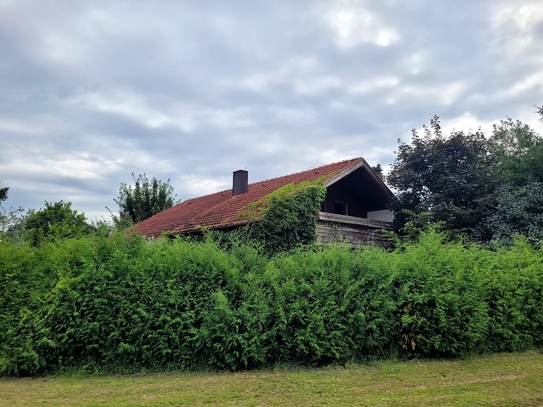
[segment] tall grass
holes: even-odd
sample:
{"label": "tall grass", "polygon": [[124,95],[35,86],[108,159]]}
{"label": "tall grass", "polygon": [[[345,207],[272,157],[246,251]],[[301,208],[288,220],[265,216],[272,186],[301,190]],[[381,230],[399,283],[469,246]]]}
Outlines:
{"label": "tall grass", "polygon": [[510,248],[492,251],[478,246],[446,241],[440,233],[431,231],[421,235],[419,242],[402,244],[392,253],[372,246],[354,250],[337,246],[301,250],[267,259],[256,248],[239,244],[223,250],[210,239],[199,243],[181,239],[148,241],[136,235],[93,236],[42,245],[37,248],[0,241],[0,375],[31,375],[71,368],[108,372],[130,372],[142,370],[249,369],[283,363],[318,365],[390,357],[457,357],[476,353],[523,350],[543,344],[543,253],[520,240]]}

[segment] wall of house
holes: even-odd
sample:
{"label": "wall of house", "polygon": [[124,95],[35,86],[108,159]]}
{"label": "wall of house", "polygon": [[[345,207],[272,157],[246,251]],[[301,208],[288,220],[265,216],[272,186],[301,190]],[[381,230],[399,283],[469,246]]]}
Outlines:
{"label": "wall of house", "polygon": [[345,244],[353,247],[372,244],[386,248],[390,248],[394,245],[392,241],[382,233],[381,229],[367,228],[358,228],[345,225],[321,222],[317,222],[316,226],[317,240],[317,244],[321,244],[321,245],[334,243]]}
{"label": "wall of house", "polygon": [[396,228],[395,223],[379,220],[358,218],[349,216],[332,214],[323,212],[319,212],[316,224],[317,244],[323,244],[334,243],[347,244],[351,246],[358,246],[362,245],[373,244],[387,248],[392,246],[392,243],[383,230],[394,231]]}

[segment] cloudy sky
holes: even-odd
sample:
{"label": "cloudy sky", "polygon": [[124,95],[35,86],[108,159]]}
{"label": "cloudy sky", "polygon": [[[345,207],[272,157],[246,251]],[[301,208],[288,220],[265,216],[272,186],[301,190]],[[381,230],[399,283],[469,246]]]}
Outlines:
{"label": "cloudy sky", "polygon": [[131,172],[170,181],[179,200],[230,188],[233,170],[247,169],[252,182],[362,155],[370,164],[390,165],[394,160],[398,137],[409,142],[411,131],[439,115],[446,130],[484,129],[489,134],[492,124],[508,117],[521,120],[543,134],[534,106],[543,104],[543,2],[539,0],[286,1],[64,0],[0,0],[0,187],[11,187],[5,206],[39,209],[47,202],[68,201],[91,220],[109,215],[104,206],[117,210],[114,200],[121,182],[131,182]]}

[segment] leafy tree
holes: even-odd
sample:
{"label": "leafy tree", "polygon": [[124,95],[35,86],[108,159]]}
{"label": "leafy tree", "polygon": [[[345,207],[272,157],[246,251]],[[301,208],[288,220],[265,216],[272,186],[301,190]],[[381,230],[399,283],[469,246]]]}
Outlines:
{"label": "leafy tree", "polygon": [[482,228],[486,230],[484,234],[490,239],[507,245],[512,244],[514,235],[524,235],[529,241],[543,240],[543,138],[526,124],[508,118],[494,125],[492,135],[489,140],[489,148],[496,157],[494,172],[500,184],[495,197],[495,208],[490,216],[482,222]]}
{"label": "leafy tree", "polygon": [[489,213],[495,182],[491,171],[495,158],[490,152],[485,138],[482,132],[468,133],[453,131],[448,137],[442,134],[439,119],[436,115],[430,122],[430,126],[424,126],[424,135],[419,135],[415,129],[412,134],[412,144],[400,143],[399,150],[387,180],[391,186],[397,190],[397,199],[393,207],[397,211],[396,221],[403,226],[408,220],[407,211],[415,214],[428,213],[428,222],[441,222],[446,230],[473,232],[481,219]]}
{"label": "leafy tree", "polygon": [[377,165],[371,167],[376,174],[382,179],[384,178],[383,169],[381,165],[381,164],[378,163]]}
{"label": "leafy tree", "polygon": [[496,176],[503,182],[520,186],[524,185],[532,180],[543,181],[543,138],[527,125],[519,121],[513,121],[510,117],[493,126],[493,133],[489,140],[489,148],[492,153],[496,155]]}
{"label": "leafy tree", "polygon": [[26,216],[25,211],[22,207],[16,208],[11,207],[9,208],[2,207],[2,201],[6,201],[9,188],[5,187],[0,189],[0,240],[8,239],[14,242],[19,242],[23,230],[27,215]]}
{"label": "leafy tree", "polygon": [[169,179],[165,182],[160,181],[153,177],[150,181],[145,173],[137,177],[132,173],[135,186],[122,183],[119,189],[119,195],[114,201],[119,207],[119,215],[117,216],[112,214],[113,221],[118,228],[124,228],[144,220],[160,212],[173,206],[175,202],[174,189],[169,183]]}
{"label": "leafy tree", "polygon": [[3,187],[5,188],[0,188],[0,202],[1,202],[7,199],[7,195],[9,188],[10,187]]}
{"label": "leafy tree", "polygon": [[0,206],[0,240],[6,239],[16,243],[20,242],[25,228],[25,224],[29,214],[21,207],[15,208],[11,207],[7,208]]}
{"label": "leafy tree", "polygon": [[540,119],[539,120],[543,122],[543,105],[539,107],[535,106],[538,110],[535,112],[540,115]]}
{"label": "leafy tree", "polygon": [[43,241],[52,241],[82,236],[91,232],[93,229],[86,221],[84,214],[79,214],[71,208],[71,203],[65,203],[61,201],[54,203],[45,202],[45,208],[29,214],[25,224],[25,230],[24,234],[25,238],[31,245],[36,246],[40,245]]}
{"label": "leafy tree", "polygon": [[543,241],[543,182],[532,181],[521,187],[516,187],[509,185],[503,185],[498,188],[497,203],[495,210],[491,216],[485,220],[485,227],[491,232],[491,239],[505,245],[509,245],[513,243],[513,239],[515,235],[522,235],[532,242]]}

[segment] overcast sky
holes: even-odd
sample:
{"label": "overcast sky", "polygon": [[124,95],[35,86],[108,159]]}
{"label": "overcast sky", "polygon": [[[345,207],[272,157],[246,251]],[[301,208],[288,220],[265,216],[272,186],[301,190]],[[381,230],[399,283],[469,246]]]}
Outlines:
{"label": "overcast sky", "polygon": [[72,202],[72,207],[92,219],[108,216],[105,205],[116,211],[115,199],[121,182],[131,182],[131,172],[169,181],[182,200],[231,187],[232,170],[248,169],[250,183],[361,155],[372,165],[379,163],[386,167],[394,161],[398,138],[409,142],[411,131],[439,115],[446,131],[482,128],[489,135],[492,124],[508,117],[521,120],[543,134],[534,106],[543,104],[543,2],[539,0],[474,0],[274,1],[0,0],[0,187],[10,187],[6,206],[40,209],[47,202]]}

